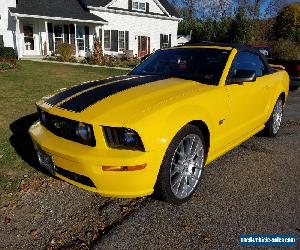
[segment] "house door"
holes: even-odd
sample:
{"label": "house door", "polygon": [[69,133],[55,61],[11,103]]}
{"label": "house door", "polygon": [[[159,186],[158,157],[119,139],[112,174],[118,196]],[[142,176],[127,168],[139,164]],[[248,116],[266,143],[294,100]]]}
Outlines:
{"label": "house door", "polygon": [[142,57],[148,54],[150,54],[150,37],[142,36],[138,36],[138,57]]}
{"label": "house door", "polygon": [[39,35],[38,37],[35,27],[36,26],[32,23],[24,23],[23,26],[23,37],[24,35],[23,42],[23,50],[24,50],[23,54],[26,55],[37,55],[38,53],[38,47]]}

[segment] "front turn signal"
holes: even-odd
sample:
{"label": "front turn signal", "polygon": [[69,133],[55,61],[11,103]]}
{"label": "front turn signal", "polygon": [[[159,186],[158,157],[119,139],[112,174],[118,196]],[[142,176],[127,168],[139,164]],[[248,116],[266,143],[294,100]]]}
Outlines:
{"label": "front turn signal", "polygon": [[147,165],[145,162],[145,164],[133,166],[102,166],[102,170],[105,171],[130,171],[143,170],[146,166]]}

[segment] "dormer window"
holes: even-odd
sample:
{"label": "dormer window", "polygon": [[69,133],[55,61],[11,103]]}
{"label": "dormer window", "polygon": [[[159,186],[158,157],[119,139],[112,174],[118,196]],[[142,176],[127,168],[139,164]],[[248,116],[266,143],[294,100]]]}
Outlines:
{"label": "dormer window", "polygon": [[146,3],[143,1],[133,1],[132,4],[132,9],[135,10],[142,11],[146,11]]}

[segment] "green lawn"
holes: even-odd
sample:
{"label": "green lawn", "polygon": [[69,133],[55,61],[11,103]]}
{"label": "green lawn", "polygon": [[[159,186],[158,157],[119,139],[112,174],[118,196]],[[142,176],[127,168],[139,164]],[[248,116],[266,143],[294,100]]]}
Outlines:
{"label": "green lawn", "polygon": [[78,84],[84,81],[101,79],[110,76],[126,74],[126,71],[120,70],[79,66],[73,66],[58,64],[44,63],[25,61],[20,61],[17,69],[4,72],[0,72],[0,106],[1,110],[0,115],[0,196],[3,197],[8,193],[12,193],[18,190],[19,185],[24,176],[30,179],[32,175],[38,173],[34,169],[31,163],[32,153],[26,150],[30,147],[30,141],[26,131],[32,122],[37,118],[35,114],[35,102],[42,97],[58,89]]}

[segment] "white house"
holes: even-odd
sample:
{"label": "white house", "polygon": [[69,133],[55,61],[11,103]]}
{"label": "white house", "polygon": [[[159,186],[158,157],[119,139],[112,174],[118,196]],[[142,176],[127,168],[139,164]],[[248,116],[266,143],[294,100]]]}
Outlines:
{"label": "white house", "polygon": [[1,0],[0,13],[0,47],[2,40],[5,47],[12,47],[16,49],[20,58],[28,56],[42,56],[49,55],[56,52],[60,44],[66,42],[74,45],[76,49],[76,56],[85,56],[87,52],[93,50],[93,41],[95,37],[99,37],[102,42],[103,50],[106,54],[122,54],[124,50],[132,50],[134,55],[140,57],[152,52],[154,50],[177,45],[177,33],[178,23],[180,19],[176,11],[170,3],[166,0],[5,0]]}

